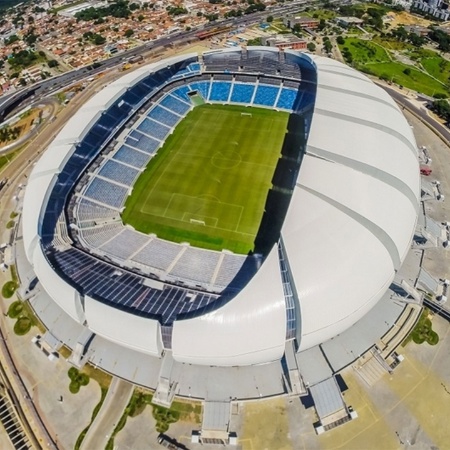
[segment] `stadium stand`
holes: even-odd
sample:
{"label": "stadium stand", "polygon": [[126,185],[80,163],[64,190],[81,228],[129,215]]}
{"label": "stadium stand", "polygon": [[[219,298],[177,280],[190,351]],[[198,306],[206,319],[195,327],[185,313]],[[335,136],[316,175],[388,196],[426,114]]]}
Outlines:
{"label": "stadium stand", "polygon": [[139,263],[165,271],[167,270],[175,259],[183,249],[183,247],[177,244],[157,239],[152,239],[152,241],[148,244],[138,253],[131,258],[133,260]]}
{"label": "stadium stand", "polygon": [[230,101],[233,103],[241,103],[246,104],[250,103],[254,93],[255,87],[254,85],[241,83],[234,83]]}
{"label": "stadium stand", "polygon": [[121,232],[123,228],[123,224],[119,222],[114,223],[102,226],[97,229],[97,228],[86,229],[80,230],[80,234],[81,238],[85,241],[87,245],[93,248],[99,248],[108,241],[116,236]]}
{"label": "stadium stand", "polygon": [[85,294],[109,304],[113,303],[129,311],[138,311],[140,315],[159,316],[164,324],[171,323],[177,314],[181,314],[204,307],[218,298],[214,294],[198,293],[194,299],[188,290],[168,285],[164,285],[162,289],[153,289],[143,284],[143,278],[124,270],[119,270],[114,266],[104,262],[75,248],[64,251],[57,251],[49,255],[51,262],[69,276],[73,283]]}
{"label": "stadium stand", "polygon": [[224,287],[228,286],[238,273],[240,271],[246,260],[246,256],[242,255],[235,255],[226,253],[223,258],[215,280],[215,285]]}
{"label": "stadium stand", "polygon": [[171,128],[176,125],[176,124],[181,118],[180,116],[175,114],[160,106],[155,106],[149,113],[147,117],[165,125]]}
{"label": "stadium stand", "polygon": [[211,101],[223,102],[227,102],[228,100],[231,88],[231,83],[227,82],[217,81],[213,81],[208,100]]}
{"label": "stadium stand", "polygon": [[208,284],[210,283],[221,255],[219,252],[208,251],[195,248],[188,248],[181,256],[169,273],[169,275],[184,279],[191,280],[195,282]]}
{"label": "stadium stand", "polygon": [[148,136],[134,129],[124,141],[130,146],[138,149],[149,154],[153,154],[160,145],[160,141],[154,138]]}
{"label": "stadium stand", "polygon": [[78,204],[77,211],[76,215],[80,221],[101,221],[114,219],[120,217],[118,211],[101,206],[95,203],[91,202],[86,199],[82,198]]}
{"label": "stadium stand", "polygon": [[[146,134],[159,140],[164,140],[170,131],[170,129],[166,126],[149,118],[146,118],[138,127],[137,129],[146,133]],[[132,135],[133,132],[129,134]]]}
{"label": "stadium stand", "polygon": [[159,103],[163,106],[169,110],[170,110],[182,116],[186,114],[187,112],[191,107],[191,105],[179,100],[179,99],[171,95],[168,95]]}
{"label": "stadium stand", "polygon": [[209,98],[208,97],[208,93],[210,88],[210,82],[202,81],[203,82],[199,82],[191,83],[190,85],[191,91],[198,91],[198,93],[205,99]]}
{"label": "stadium stand", "polygon": [[277,98],[280,88],[278,87],[268,86],[262,85],[258,85],[256,93],[253,100],[253,104],[258,105],[270,107],[274,107],[275,102]]}
{"label": "stadium stand", "polygon": [[297,91],[296,91],[292,89],[283,88],[278,98],[278,100],[275,107],[288,110],[292,110],[294,105],[295,100],[297,96]]}
{"label": "stadium stand", "polygon": [[125,199],[128,194],[128,189],[113,183],[94,177],[88,187],[84,195],[86,197],[117,209],[121,207]]}
{"label": "stadium stand", "polygon": [[171,92],[172,95],[178,97],[184,101],[189,102],[190,102],[189,98],[187,94],[191,91],[190,87],[186,86],[182,86],[175,89],[175,90]]}
{"label": "stadium stand", "polygon": [[124,227],[122,232],[106,243],[101,248],[101,250],[123,260],[127,260],[132,255],[145,245],[150,240],[149,236]]}
{"label": "stadium stand", "polygon": [[123,162],[139,169],[140,169],[146,166],[149,160],[149,155],[140,151],[135,150],[125,145],[122,145],[113,156],[113,160],[114,159],[118,161]]}
{"label": "stadium stand", "polygon": [[129,167],[117,162],[111,160],[106,162],[101,169],[98,174],[98,176],[104,177],[122,184],[126,186],[131,186],[138,175],[139,171],[135,169]]}

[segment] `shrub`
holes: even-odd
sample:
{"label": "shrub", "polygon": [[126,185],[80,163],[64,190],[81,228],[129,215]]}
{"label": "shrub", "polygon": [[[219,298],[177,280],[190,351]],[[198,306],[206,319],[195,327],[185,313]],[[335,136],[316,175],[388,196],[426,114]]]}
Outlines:
{"label": "shrub", "polygon": [[23,311],[23,303],[20,301],[15,301],[10,305],[8,309],[8,313],[7,313],[10,318],[18,318]]}
{"label": "shrub", "polygon": [[79,370],[77,368],[73,367],[70,367],[68,371],[68,376],[72,381],[76,380],[79,374]]}
{"label": "shrub", "polygon": [[85,386],[89,384],[90,379],[88,375],[85,373],[81,373],[77,368],[73,367],[71,367],[68,371],[68,377],[69,377],[71,381],[69,385],[69,391],[74,394],[78,393],[80,389],[81,386]]}
{"label": "shrub", "polygon": [[12,229],[14,227],[15,223],[15,221],[13,220],[11,220],[7,222],[6,227],[8,229]]}
{"label": "shrub", "polygon": [[73,394],[74,394],[78,393],[80,389],[80,385],[77,381],[73,380],[72,380],[69,385],[69,391]]}
{"label": "shrub", "polygon": [[78,378],[78,380],[81,386],[86,386],[88,385],[90,380],[88,375],[84,373],[81,373]]}
{"label": "shrub", "polygon": [[26,334],[30,331],[32,324],[31,320],[27,317],[19,317],[14,326],[14,331],[16,335],[22,336]]}
{"label": "shrub", "polygon": [[9,281],[5,283],[2,288],[2,296],[7,299],[12,297],[14,294],[17,288],[17,284],[13,281]]}

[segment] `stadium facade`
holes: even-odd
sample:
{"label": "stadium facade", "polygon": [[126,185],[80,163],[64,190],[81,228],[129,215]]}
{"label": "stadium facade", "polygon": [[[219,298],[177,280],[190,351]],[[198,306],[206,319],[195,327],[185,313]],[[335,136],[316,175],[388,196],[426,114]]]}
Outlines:
{"label": "stadium facade", "polygon": [[[53,141],[34,168],[28,182],[23,207],[23,233],[25,253],[46,293],[64,314],[81,329],[125,349],[160,360],[169,353],[176,363],[209,367],[245,367],[282,361],[290,344],[297,354],[336,338],[364,318],[386,294],[410,247],[419,209],[420,184],[416,143],[410,126],[390,96],[362,74],[332,59],[260,47],[179,56],[144,66],[110,84],[82,106]],[[137,177],[178,122],[193,107],[190,96],[194,91],[207,102],[246,104],[292,112],[291,133],[304,136],[292,169],[283,173],[291,201],[281,220],[278,239],[261,255],[234,255],[227,251],[215,252],[169,242],[137,232],[121,223],[119,213]],[[76,340],[68,343],[81,360],[84,349],[76,350]],[[61,331],[49,329],[58,338],[64,341]]]}

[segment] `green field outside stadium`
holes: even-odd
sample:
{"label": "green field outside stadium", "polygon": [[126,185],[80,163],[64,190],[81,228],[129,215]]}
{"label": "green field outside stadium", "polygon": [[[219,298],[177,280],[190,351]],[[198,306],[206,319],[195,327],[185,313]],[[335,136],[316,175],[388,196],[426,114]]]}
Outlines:
{"label": "green field outside stadium", "polygon": [[200,105],[189,112],[148,165],[135,184],[132,193],[126,201],[123,217],[124,222],[145,233],[153,233],[161,238],[176,242],[188,242],[194,246],[218,250],[227,249],[237,253],[246,253],[252,250],[263,213],[268,192],[272,185],[272,179],[281,151],[288,120],[289,113],[257,108],[229,105]]}

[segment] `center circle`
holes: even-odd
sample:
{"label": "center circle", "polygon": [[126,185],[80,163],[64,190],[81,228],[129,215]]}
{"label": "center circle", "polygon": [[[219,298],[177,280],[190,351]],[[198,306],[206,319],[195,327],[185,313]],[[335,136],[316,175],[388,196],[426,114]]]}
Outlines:
{"label": "center circle", "polygon": [[221,152],[215,152],[211,158],[211,164],[215,167],[222,169],[230,169],[235,167],[240,164],[242,159],[240,155],[237,151],[230,149],[229,151]]}

